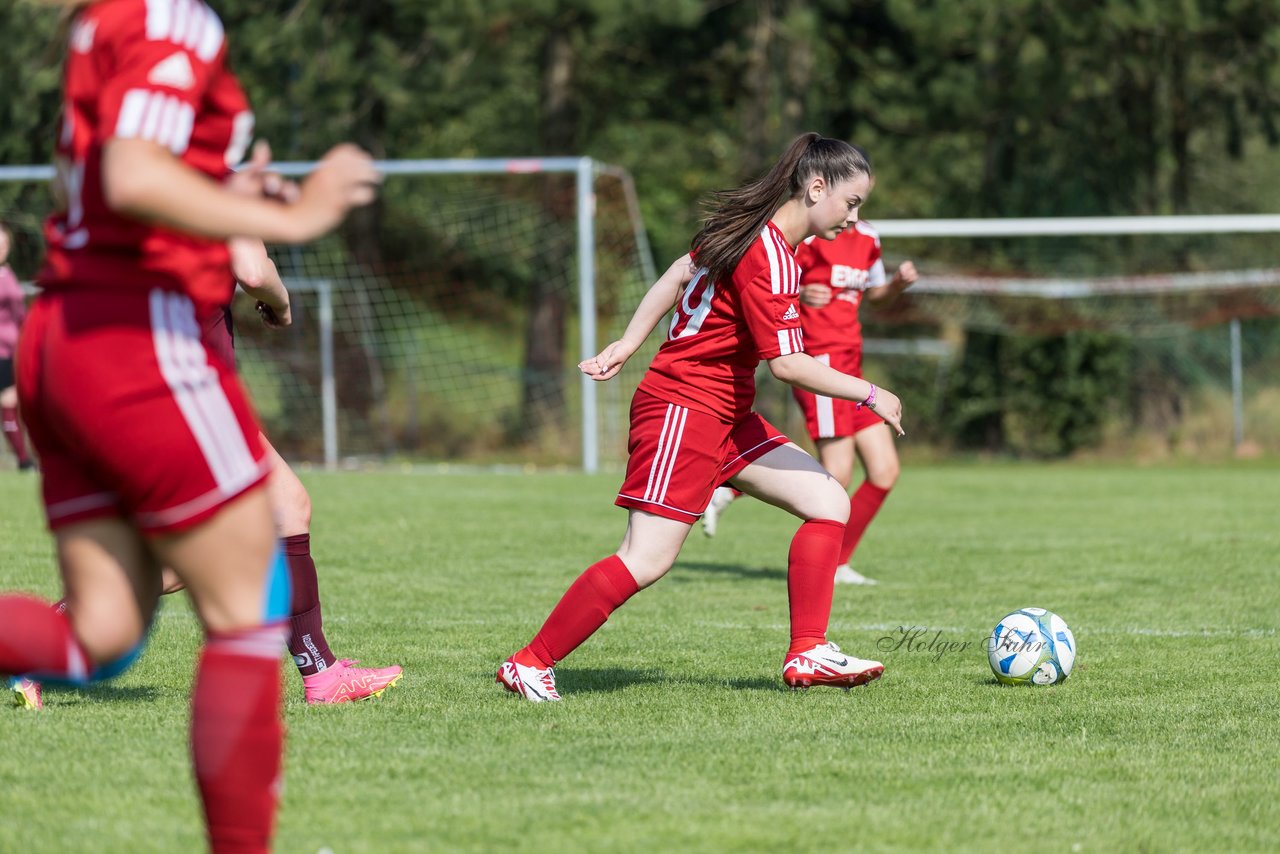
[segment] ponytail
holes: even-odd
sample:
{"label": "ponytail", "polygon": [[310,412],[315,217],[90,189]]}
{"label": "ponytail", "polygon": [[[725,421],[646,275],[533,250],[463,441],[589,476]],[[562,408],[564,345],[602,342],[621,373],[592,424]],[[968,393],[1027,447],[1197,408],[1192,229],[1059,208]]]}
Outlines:
{"label": "ponytail", "polygon": [[831,185],[862,174],[872,175],[870,164],[864,152],[848,143],[811,132],[797,137],[774,165],[765,175],[739,188],[713,193],[703,226],[690,243],[697,264],[708,269],[714,281],[732,272],[770,218],[787,200],[800,197],[812,176],[820,175]]}

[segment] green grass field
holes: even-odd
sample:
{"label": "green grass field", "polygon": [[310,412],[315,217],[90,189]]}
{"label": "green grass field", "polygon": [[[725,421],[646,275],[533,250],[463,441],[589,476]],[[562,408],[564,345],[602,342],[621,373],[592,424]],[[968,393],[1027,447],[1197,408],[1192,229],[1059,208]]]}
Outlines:
{"label": "green grass field", "polygon": [[[1044,851],[1280,851],[1280,583],[1280,467],[1266,464],[1145,468],[1000,464],[910,467],[863,544],[859,565],[880,587],[837,590],[830,635],[848,651],[886,661],[885,679],[856,691],[785,691],[778,675],[787,639],[785,556],[795,522],[780,511],[743,500],[726,513],[715,541],[694,533],[672,573],[633,600],[558,670],[562,704],[520,702],[492,681],[499,661],[529,638],[572,578],[617,545],[625,515],[610,504],[619,476],[353,473],[305,475],[316,505],[313,535],[331,643],[339,655],[405,665],[406,678],[379,700],[347,707],[307,708],[293,667],[287,671],[287,783],[276,837],[278,851],[989,851],[1016,847]],[[0,708],[0,851],[190,851],[202,844],[197,802],[186,759],[186,708],[197,630],[184,599],[169,597],[141,663],[117,681],[90,693],[50,689],[43,714]],[[1072,677],[1054,688],[1001,688],[990,674],[982,641],[1001,615],[1028,604],[1055,610],[1072,626],[1081,651]],[[31,479],[0,473],[0,585],[54,596],[58,591]],[[901,626],[929,629],[914,648],[897,646]],[[940,633],[949,650],[920,648]]]}

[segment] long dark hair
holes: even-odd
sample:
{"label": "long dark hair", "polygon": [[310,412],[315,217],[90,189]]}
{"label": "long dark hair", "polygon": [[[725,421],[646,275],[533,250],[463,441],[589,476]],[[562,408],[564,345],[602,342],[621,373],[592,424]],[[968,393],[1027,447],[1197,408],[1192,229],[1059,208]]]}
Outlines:
{"label": "long dark hair", "polygon": [[820,174],[830,186],[862,174],[871,176],[870,162],[862,151],[849,143],[810,132],[797,137],[770,170],[758,179],[736,189],[713,193],[702,228],[690,242],[697,264],[708,269],[714,280],[733,270],[774,213],[788,200],[799,197],[812,177]]}

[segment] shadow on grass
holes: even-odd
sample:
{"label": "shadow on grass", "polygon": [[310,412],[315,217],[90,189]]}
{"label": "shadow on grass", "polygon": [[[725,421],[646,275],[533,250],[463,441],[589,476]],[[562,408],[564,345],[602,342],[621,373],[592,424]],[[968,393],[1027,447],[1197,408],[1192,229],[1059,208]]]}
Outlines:
{"label": "shadow on grass", "polygon": [[741,565],[714,563],[702,561],[678,561],[673,568],[674,572],[670,577],[677,582],[689,580],[680,574],[680,570],[689,570],[694,572],[732,575],[744,578],[761,580],[768,579],[785,580],[787,576],[786,568],[772,567],[750,567]]}
{"label": "shadow on grass", "polygon": [[621,668],[573,668],[557,673],[557,688],[562,692],[586,693],[591,692],[609,692],[622,690],[635,685],[661,683],[670,681],[670,677],[662,670]]}
{"label": "shadow on grass", "polygon": [[58,705],[67,707],[108,703],[122,703],[155,702],[162,693],[153,686],[117,686],[106,684],[80,689],[74,687],[45,685],[43,691],[46,704],[51,700]]}
{"label": "shadow on grass", "polygon": [[674,686],[680,683],[690,683],[733,691],[763,691],[772,693],[789,690],[780,680],[763,676],[726,679],[700,678],[680,673],[672,674],[660,669],[604,668],[567,669],[557,672],[557,687],[562,694],[593,693],[605,693],[619,691],[638,685],[667,685]]}
{"label": "shadow on grass", "polygon": [[701,680],[706,684],[714,686],[721,686],[732,690],[747,691],[761,691],[773,693],[791,690],[778,678],[760,677],[738,678],[726,680]]}

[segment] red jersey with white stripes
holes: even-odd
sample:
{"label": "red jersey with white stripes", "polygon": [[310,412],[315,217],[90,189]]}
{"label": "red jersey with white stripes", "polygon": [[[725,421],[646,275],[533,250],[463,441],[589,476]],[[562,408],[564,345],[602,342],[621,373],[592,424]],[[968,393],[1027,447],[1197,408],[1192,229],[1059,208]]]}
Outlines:
{"label": "red jersey with white stripes", "polygon": [[64,105],[55,159],[65,206],[46,221],[47,261],[39,279],[46,290],[147,290],[155,288],[185,292],[202,308],[228,302],[234,285],[225,241],[204,239],[119,216],[106,207],[102,185],[101,165],[104,144],[112,138],[149,140],[164,146],[187,165],[220,181],[242,159],[252,134],[253,116],[241,87],[225,65],[226,50],[223,27],[217,15],[201,0],[100,0],[78,13],[71,29],[64,79]]}
{"label": "red jersey with white stripes", "polygon": [[639,387],[656,397],[733,422],[750,412],[755,396],[755,371],[760,361],[804,351],[798,304],[800,268],[783,233],[770,221],[749,248],[730,276],[714,282],[704,269],[698,271],[677,302],[667,341],[661,346]]}
{"label": "red jersey with white stripes", "polygon": [[832,299],[825,307],[817,308],[801,304],[800,311],[808,352],[818,354],[852,350],[861,352],[862,340],[858,311],[865,290],[885,284],[886,278],[878,233],[866,223],[860,221],[831,240],[810,237],[797,248],[795,256],[803,271],[801,285],[824,284],[832,288]]}

